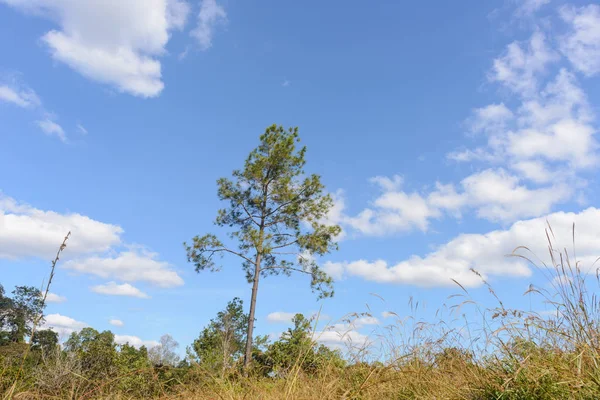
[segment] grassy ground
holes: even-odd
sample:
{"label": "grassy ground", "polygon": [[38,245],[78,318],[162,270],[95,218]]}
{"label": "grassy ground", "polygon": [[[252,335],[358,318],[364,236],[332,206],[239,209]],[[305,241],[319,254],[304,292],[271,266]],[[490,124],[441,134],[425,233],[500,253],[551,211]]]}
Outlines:
{"label": "grassy ground", "polygon": [[459,286],[454,311],[460,313],[460,307],[470,307],[484,321],[476,328],[470,323],[451,327],[442,319],[435,323],[396,321],[395,326],[383,327],[373,335],[371,344],[349,350],[347,366],[328,364],[309,374],[302,369],[302,354],[293,366],[276,378],[255,372],[245,376],[234,369],[225,372],[212,373],[197,365],[181,368],[143,368],[106,377],[86,375],[76,360],[67,356],[46,357],[21,364],[24,347],[6,347],[0,355],[0,391],[5,399],[130,399],[151,398],[174,399],[485,399],[600,399],[600,303],[595,294],[598,287],[598,276],[583,273],[580,265],[566,254],[554,250],[550,242],[550,263],[534,267],[547,277],[551,290],[531,288],[529,295],[541,296],[555,308],[555,313],[544,315],[507,308],[489,285],[483,281],[497,301],[497,307],[484,309],[471,301],[468,291]]}

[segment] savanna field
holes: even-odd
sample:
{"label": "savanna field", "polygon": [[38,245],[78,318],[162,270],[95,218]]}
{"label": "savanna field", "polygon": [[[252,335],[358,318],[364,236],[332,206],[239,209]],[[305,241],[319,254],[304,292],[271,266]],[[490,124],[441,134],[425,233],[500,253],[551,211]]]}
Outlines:
{"label": "savanna field", "polygon": [[600,5],[588,0],[528,0],[391,2],[240,0],[0,0],[0,400],[274,399],[442,399],[471,400],[600,399],[600,209],[599,205]]}

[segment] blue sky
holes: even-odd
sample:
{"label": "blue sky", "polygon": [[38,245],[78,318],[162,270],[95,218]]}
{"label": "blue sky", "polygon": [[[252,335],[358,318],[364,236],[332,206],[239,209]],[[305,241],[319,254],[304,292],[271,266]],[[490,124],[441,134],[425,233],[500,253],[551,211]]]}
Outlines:
{"label": "blue sky", "polygon": [[[0,272],[6,290],[21,284],[40,286],[48,273],[49,263],[67,230],[73,233],[51,291],[57,296],[48,307],[47,324],[64,335],[87,325],[116,332],[120,341],[151,343],[168,332],[184,346],[192,342],[204,325],[236,295],[246,300],[251,292],[236,259],[225,259],[222,273],[197,275],[186,261],[182,242],[210,230],[219,205],[215,181],[239,167],[267,125],[299,126],[303,142],[308,148],[308,170],[321,174],[337,205],[328,219],[344,228],[339,252],[320,260],[336,281],[336,298],[317,303],[304,276],[264,279],[258,297],[257,331],[273,335],[286,329],[291,312],[313,313],[320,310],[334,321],[349,312],[371,310],[374,318],[357,325],[352,334],[357,341],[385,322],[385,310],[408,316],[410,296],[426,304],[425,319],[458,290],[452,279],[463,283],[479,301],[492,305],[481,280],[468,270],[475,267],[514,306],[524,306],[522,294],[530,283],[544,285],[535,271],[520,261],[503,257],[519,245],[527,245],[545,257],[544,220],[550,221],[561,245],[568,246],[571,224],[577,223],[578,255],[584,263],[600,255],[600,210],[596,209],[598,160],[597,117],[600,100],[600,6],[583,1],[534,0],[482,2],[246,2],[231,0],[131,0],[127,5],[99,0],[0,0]],[[323,339],[335,345],[338,336],[326,333]]]}

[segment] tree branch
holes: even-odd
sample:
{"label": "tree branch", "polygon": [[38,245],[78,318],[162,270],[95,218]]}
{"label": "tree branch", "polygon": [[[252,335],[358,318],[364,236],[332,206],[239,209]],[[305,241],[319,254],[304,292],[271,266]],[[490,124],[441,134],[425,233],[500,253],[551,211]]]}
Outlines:
{"label": "tree branch", "polygon": [[298,239],[295,240],[282,245],[271,247],[271,250],[275,250],[281,248],[287,247],[294,244],[298,242]]}
{"label": "tree branch", "polygon": [[248,219],[251,219],[259,228],[260,226],[261,225],[257,222],[256,222],[254,218],[258,218],[256,217],[250,213],[242,201],[237,202],[240,204],[248,216]]}
{"label": "tree branch", "polygon": [[228,252],[230,253],[238,256],[253,264],[254,264],[254,261],[240,253],[227,248],[221,248],[217,249],[206,249],[203,251],[211,253],[210,258],[214,253],[221,252]]}
{"label": "tree branch", "polygon": [[284,266],[274,266],[272,267],[268,267],[262,268],[262,272],[263,271],[274,269],[285,269],[294,271],[310,275],[312,275],[313,274],[309,271],[307,271],[296,268]]}

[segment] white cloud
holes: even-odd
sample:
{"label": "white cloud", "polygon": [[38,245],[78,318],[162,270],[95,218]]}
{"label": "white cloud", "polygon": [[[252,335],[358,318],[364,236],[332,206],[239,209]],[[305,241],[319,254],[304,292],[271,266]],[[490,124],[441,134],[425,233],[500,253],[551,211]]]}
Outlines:
{"label": "white cloud", "polygon": [[595,155],[598,145],[593,136],[597,131],[590,123],[593,117],[585,95],[577,85],[574,76],[563,69],[559,73],[555,80],[549,83],[538,99],[525,102],[520,111],[519,122],[522,128],[514,132],[509,132],[507,136],[507,150],[510,156],[520,160],[541,157],[549,161],[555,161],[564,162],[568,168],[586,168],[597,164],[597,156]]}
{"label": "white cloud", "polygon": [[84,2],[77,0],[0,0],[26,12],[31,12],[50,19],[59,26],[61,30],[51,30],[42,37],[42,41],[48,48],[54,59],[67,65],[87,78],[109,85],[120,91],[143,97],[151,97],[159,95],[164,86],[161,77],[161,66],[159,57],[165,54],[171,31],[175,29],[181,29],[185,23],[189,7],[186,2],[178,0],[130,0],[126,2],[98,0],[88,0]]}
{"label": "white cloud", "polygon": [[66,261],[60,267],[105,278],[119,279],[126,282],[143,281],[162,287],[170,287],[182,285],[183,281],[167,262],[158,260],[158,255],[139,246],[130,246],[129,250],[110,256],[106,253],[115,254],[116,247],[125,245],[121,242],[122,228],[116,225],[103,223],[82,215],[74,213],[61,214],[56,212],[37,209],[0,194],[0,258],[15,259],[33,257],[52,259],[67,233],[72,232],[62,257]]}
{"label": "white cloud", "polygon": [[120,327],[124,326],[124,322],[118,319],[110,319],[109,322],[109,324],[114,325],[112,326]]}
{"label": "white cloud", "polygon": [[343,191],[339,190],[336,192],[330,194],[333,201],[333,205],[330,209],[326,217],[320,222],[327,225],[339,225],[342,229],[339,235],[335,239],[338,241],[344,240],[346,236],[346,231],[343,226],[344,222],[347,217],[344,212],[345,208],[345,204],[344,195]]}
{"label": "white cloud", "polygon": [[218,24],[226,22],[227,18],[227,15],[223,7],[217,4],[216,0],[201,0],[201,7],[198,16],[198,25],[190,34],[197,40],[202,50],[206,50],[212,47],[212,41],[215,28]]}
{"label": "white cloud", "polygon": [[51,329],[59,334],[60,339],[64,339],[70,335],[71,333],[79,331],[84,328],[89,326],[87,323],[81,322],[69,317],[58,314],[50,314],[45,317],[45,323],[43,324],[42,329]]}
{"label": "white cloud", "polygon": [[397,314],[393,312],[387,311],[383,311],[381,314],[384,319],[386,319],[392,317],[397,317]]}
{"label": "white cloud", "polygon": [[55,293],[50,292],[47,294],[46,301],[46,302],[51,303],[62,303],[66,301],[67,300],[66,297],[55,294]]}
{"label": "white cloud", "polygon": [[119,226],[100,222],[76,213],[67,213],[63,214],[52,211],[47,211],[34,208],[26,204],[20,203],[9,197],[0,194],[0,258],[7,258],[11,259],[27,257],[38,257],[44,259],[51,259],[65,236],[69,231],[73,234],[69,240],[65,256],[95,252],[103,252],[120,243],[120,236],[123,231]]}
{"label": "white cloud", "polygon": [[548,246],[545,233],[546,221],[550,223],[556,239],[555,248],[570,248],[573,222],[576,227],[576,241],[578,260],[589,267],[600,254],[600,234],[596,228],[600,223],[600,209],[590,208],[579,213],[557,212],[544,217],[516,222],[508,230],[497,230],[484,234],[462,234],[424,257],[416,256],[392,265],[382,260],[370,261],[362,260],[338,263],[335,267],[342,271],[343,275],[359,277],[366,280],[383,283],[416,285],[422,287],[453,286],[452,278],[466,287],[476,287],[482,284],[481,279],[471,272],[472,267],[485,277],[496,276],[519,277],[528,277],[531,273],[530,268],[523,259],[505,256],[519,246],[527,246],[537,258],[528,253],[524,255],[544,260],[547,256]]}
{"label": "white cloud", "polygon": [[183,30],[187,22],[190,11],[190,6],[188,2],[183,0],[167,0],[167,19],[169,26],[174,29]]}
{"label": "white cloud", "polygon": [[356,326],[345,324],[335,324],[322,331],[318,331],[314,333],[314,339],[319,342],[332,348],[339,349],[352,348],[359,349],[369,344],[369,340],[368,336],[357,331]]}
{"label": "white cloud", "polygon": [[33,108],[38,106],[42,103],[39,98],[35,92],[31,89],[27,88],[22,88],[20,89],[8,86],[9,85],[0,85],[0,101],[8,102],[23,108]]}
{"label": "white cloud", "polygon": [[408,193],[401,191],[387,191],[375,199],[373,204],[374,208],[367,208],[354,217],[345,217],[343,220],[345,224],[362,233],[368,235],[383,235],[392,233],[409,231],[416,228],[425,231],[429,228],[429,219],[440,216],[440,211],[433,207],[418,193]]}
{"label": "white cloud", "polygon": [[458,193],[454,185],[452,184],[443,184],[439,182],[436,182],[436,190],[430,193],[427,200],[430,206],[449,212],[456,217],[460,217],[462,209],[468,200],[468,196],[464,193]]}
{"label": "white cloud", "polygon": [[530,180],[534,182],[542,184],[550,182],[553,178],[554,174],[552,171],[548,170],[546,166],[543,162],[535,160],[529,161],[521,161],[517,162],[510,167],[518,172],[522,176],[526,179]]}
{"label": "white cloud", "polygon": [[48,136],[55,136],[59,138],[63,142],[67,142],[67,138],[65,133],[63,129],[60,125],[48,118],[44,119],[45,120],[36,121],[36,123],[41,130]]}
{"label": "white cloud", "polygon": [[569,32],[560,39],[560,48],[575,68],[587,76],[591,76],[600,72],[600,6],[596,4],[591,4],[584,7],[563,6],[560,11],[561,18],[568,24],[570,28]]}
{"label": "white cloud", "polygon": [[344,273],[344,267],[342,264],[329,261],[328,261],[324,263],[323,268],[324,272],[326,272],[329,276],[335,280],[339,280],[343,279]]}
{"label": "white cloud", "polygon": [[176,272],[172,270],[169,263],[157,260],[158,255],[141,248],[135,248],[128,251],[124,251],[113,257],[108,256],[106,257],[96,256],[75,260],[71,260],[63,264],[63,268],[69,269],[77,272],[90,274],[105,278],[112,278],[128,282],[133,282],[140,281],[147,282],[160,287],[173,287],[183,285],[183,280]]}
{"label": "white cloud", "polygon": [[149,298],[149,296],[137,288],[129,284],[122,284],[120,285],[113,281],[103,285],[98,285],[91,288],[92,291],[99,294],[118,296],[125,296],[143,298]]}
{"label": "white cloud", "polygon": [[270,323],[291,323],[291,322],[293,318],[296,314],[295,313],[281,312],[274,312],[267,315],[267,321]]}
{"label": "white cloud", "polygon": [[[383,189],[394,189],[385,192],[375,199],[371,208],[366,208],[354,217],[343,215],[343,208],[337,211],[336,219],[345,226],[363,234],[378,236],[417,229],[426,232],[432,219],[439,219],[445,214],[460,218],[465,209],[473,210],[478,217],[496,222],[512,222],[521,218],[535,217],[550,212],[553,206],[569,199],[573,193],[573,189],[563,182],[553,182],[550,186],[530,188],[517,176],[511,174],[503,168],[494,168],[475,173],[462,180],[459,188],[451,184],[436,183],[434,190],[425,195],[396,191],[397,185],[382,185]],[[540,169],[534,172],[532,164],[515,165],[516,169],[528,173],[530,178],[549,181],[542,173],[547,171]],[[339,279],[339,267],[326,263],[326,271],[334,278]]]}
{"label": "white cloud", "polygon": [[484,133],[489,134],[498,132],[504,130],[508,122],[513,119],[514,116],[512,111],[503,103],[491,104],[487,106],[475,109],[471,118],[467,122],[470,131],[474,133]]}
{"label": "white cloud", "polygon": [[115,343],[121,345],[128,344],[134,347],[138,348],[142,346],[146,346],[146,348],[150,348],[155,347],[160,345],[160,343],[154,340],[143,340],[136,336],[126,335],[115,335],[114,337]]}
{"label": "white cloud", "polygon": [[533,15],[534,13],[538,11],[544,6],[550,3],[550,0],[516,0],[520,4],[515,11],[515,15],[519,17],[524,17]]}
{"label": "white cloud", "polygon": [[77,124],[76,126],[79,133],[81,133],[83,135],[88,135],[88,132],[86,128],[81,124]]}
{"label": "white cloud", "polygon": [[532,36],[526,46],[518,42],[514,42],[508,45],[507,50],[502,56],[494,60],[493,67],[489,77],[491,81],[496,81],[501,83],[514,92],[524,95],[533,95],[537,89],[537,76],[545,71],[548,64],[557,60],[557,55],[548,47],[545,35],[540,31],[536,31]]}
{"label": "white cloud", "polygon": [[385,176],[377,176],[370,179],[371,182],[377,184],[383,190],[387,192],[399,191],[404,183],[404,178],[399,175],[395,175],[390,178]]}
{"label": "white cloud", "polygon": [[573,191],[566,184],[560,184],[542,188],[530,189],[523,185],[518,178],[501,169],[488,169],[472,175],[464,179],[461,183],[468,199],[468,204],[476,208],[477,216],[493,221],[510,222],[521,218],[534,217],[548,213],[554,205],[569,198]]}
{"label": "white cloud", "polygon": [[[475,160],[498,164],[505,164],[526,178],[536,183],[544,183],[561,177],[570,176],[578,170],[592,167],[598,164],[597,150],[598,144],[594,136],[598,130],[593,126],[594,116],[585,94],[578,84],[574,75],[562,68],[553,80],[548,83],[542,91],[531,96],[524,98],[514,117],[491,121],[487,118],[482,118],[478,111],[472,119],[476,130],[485,131],[488,136],[487,147],[450,153],[448,157],[456,161],[471,161]],[[500,114],[508,115],[504,110]]]}
{"label": "white cloud", "polygon": [[356,327],[357,328],[363,327],[369,325],[379,325],[380,321],[375,317],[371,316],[362,316],[356,319],[357,320],[352,321],[352,325]]}

